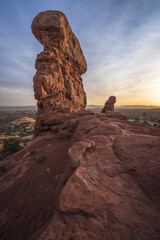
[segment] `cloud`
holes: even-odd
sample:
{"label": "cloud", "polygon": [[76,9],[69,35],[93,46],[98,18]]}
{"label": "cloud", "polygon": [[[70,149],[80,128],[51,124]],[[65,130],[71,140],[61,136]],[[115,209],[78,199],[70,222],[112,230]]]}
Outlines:
{"label": "cloud", "polygon": [[[160,76],[160,49],[159,40],[160,36],[159,25],[159,14],[155,13],[151,14],[140,19],[136,27],[131,24],[131,19],[135,8],[127,12],[125,8],[125,14],[122,14],[111,22],[110,21],[111,27],[107,26],[104,30],[103,35],[99,35],[100,30],[96,31],[98,29],[92,29],[86,33],[85,38],[89,42],[86,54],[88,61],[88,72],[83,76],[85,80],[84,82],[85,88],[88,94],[88,102],[92,104],[94,99],[100,103],[98,104],[103,104],[106,99],[106,95],[116,94],[120,99],[126,97],[126,105],[130,98],[136,98],[136,95],[146,96],[150,89],[155,83],[158,76]],[[138,99],[141,101],[142,97]],[[127,9],[129,9],[127,4]],[[152,101],[151,97],[150,101]]]}
{"label": "cloud", "polygon": [[155,86],[159,87],[158,83],[160,74],[160,27],[159,23],[160,19],[160,2],[157,0],[153,1],[143,0],[101,0],[83,1],[63,0],[57,1],[49,0],[43,1],[39,0],[17,1],[17,4],[12,3],[7,0],[0,3],[1,5],[0,26],[1,30],[0,41],[0,93],[4,96],[1,103],[6,102],[8,97],[8,106],[12,98],[21,99],[23,102],[23,95],[29,102],[33,93],[32,86],[32,78],[35,73],[34,64],[37,54],[44,49],[31,33],[30,27],[33,17],[40,11],[48,9],[57,9],[64,12],[67,16],[73,30],[80,41],[85,56],[88,64],[88,69],[87,73],[83,75],[85,91],[86,91],[89,104],[103,104],[110,95],[117,95],[119,104],[128,104],[128,102],[135,104],[135,99],[140,104],[145,101],[153,101],[158,104],[158,94],[156,93]]}

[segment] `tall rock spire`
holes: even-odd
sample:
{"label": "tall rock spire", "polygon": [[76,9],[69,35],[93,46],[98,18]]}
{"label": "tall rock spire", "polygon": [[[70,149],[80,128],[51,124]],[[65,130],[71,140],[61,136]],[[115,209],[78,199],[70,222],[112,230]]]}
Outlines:
{"label": "tall rock spire", "polygon": [[31,27],[34,35],[40,43],[44,46],[44,50],[39,54],[37,56],[35,67],[37,71],[33,79],[34,85],[35,98],[38,100],[38,117],[45,112],[51,111],[59,107],[63,108],[67,108],[77,110],[81,110],[85,109],[86,105],[86,93],[84,92],[82,80],[81,75],[85,73],[87,69],[86,61],[82,51],[78,40],[74,34],[65,15],[58,11],[45,11],[39,13],[34,19]]}

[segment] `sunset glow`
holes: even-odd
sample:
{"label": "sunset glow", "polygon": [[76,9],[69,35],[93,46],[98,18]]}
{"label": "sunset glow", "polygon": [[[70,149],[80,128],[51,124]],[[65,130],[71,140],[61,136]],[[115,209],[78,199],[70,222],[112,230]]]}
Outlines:
{"label": "sunset glow", "polygon": [[15,1],[7,0],[0,2],[0,26],[1,30],[0,41],[0,105],[33,105],[37,103],[34,99],[32,79],[35,73],[34,65],[37,53],[42,51],[42,47],[36,40],[31,32],[31,23],[33,18],[39,11],[43,11],[47,9],[55,10],[59,10],[65,13],[69,21],[73,31],[78,38],[87,61],[88,69],[86,73],[82,76],[85,90],[87,94],[87,100],[88,104],[103,105],[107,98],[111,95],[115,95],[117,99],[116,105],[160,105],[160,25],[160,2],[157,0],[153,1],[145,0],[126,1],[112,0],[75,1],[71,0],[66,1],[64,0],[57,1],[51,0],[44,1],[40,0],[30,1]]}

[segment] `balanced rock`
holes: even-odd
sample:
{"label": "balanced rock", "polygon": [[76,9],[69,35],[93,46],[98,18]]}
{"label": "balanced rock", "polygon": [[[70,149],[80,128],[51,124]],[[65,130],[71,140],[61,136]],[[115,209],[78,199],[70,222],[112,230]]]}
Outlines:
{"label": "balanced rock", "polygon": [[39,13],[34,19],[31,26],[33,34],[37,39],[44,47],[44,51],[37,55],[35,66],[37,71],[33,79],[34,83],[34,87],[35,97],[38,101],[38,112],[37,116],[40,117],[41,114],[47,112],[51,110],[59,107],[63,108],[67,108],[77,110],[81,110],[85,109],[86,105],[86,93],[84,92],[82,80],[81,75],[86,72],[87,66],[85,58],[82,51],[78,40],[74,34],[65,15],[58,11],[45,11]]}
{"label": "balanced rock", "polygon": [[101,112],[101,113],[105,113],[109,111],[114,111],[114,105],[116,101],[116,97],[114,96],[110,96],[109,98],[105,103],[105,105]]}

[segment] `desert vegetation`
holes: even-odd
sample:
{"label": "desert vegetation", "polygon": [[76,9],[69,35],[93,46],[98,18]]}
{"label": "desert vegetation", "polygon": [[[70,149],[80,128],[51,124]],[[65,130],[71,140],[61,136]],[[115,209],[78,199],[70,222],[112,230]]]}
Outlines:
{"label": "desert vegetation", "polygon": [[3,150],[1,152],[1,159],[2,159],[11,154],[17,152],[20,148],[20,140],[16,138],[11,138],[7,139],[4,139],[3,144]]}
{"label": "desert vegetation", "polygon": [[36,113],[36,111],[32,110],[25,111],[21,110],[23,111],[0,111],[0,149],[1,159],[2,159],[11,154],[17,151],[21,148],[27,145],[28,142],[32,139],[34,128]]}

